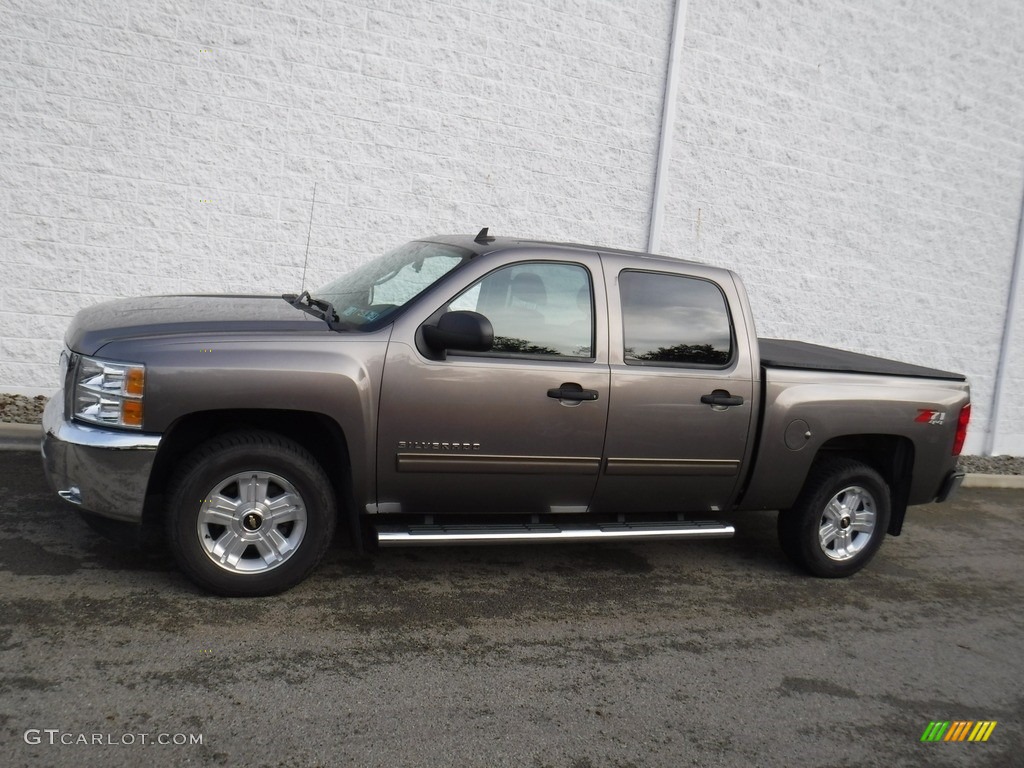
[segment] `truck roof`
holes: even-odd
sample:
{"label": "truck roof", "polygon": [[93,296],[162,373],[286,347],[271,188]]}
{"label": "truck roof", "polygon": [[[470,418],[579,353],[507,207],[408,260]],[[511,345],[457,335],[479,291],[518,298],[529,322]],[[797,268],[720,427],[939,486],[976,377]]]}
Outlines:
{"label": "truck roof", "polygon": [[477,235],[438,235],[416,239],[423,241],[444,243],[464,248],[478,255],[499,251],[513,250],[519,248],[525,249],[545,246],[592,252],[598,252],[660,262],[701,264],[695,261],[645,252],[578,243],[527,239],[523,238],[490,236],[483,232]]}

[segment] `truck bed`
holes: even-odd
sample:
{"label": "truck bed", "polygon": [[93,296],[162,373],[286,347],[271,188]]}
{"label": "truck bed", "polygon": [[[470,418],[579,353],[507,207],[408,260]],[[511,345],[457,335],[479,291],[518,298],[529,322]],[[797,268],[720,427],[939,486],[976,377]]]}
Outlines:
{"label": "truck bed", "polygon": [[761,364],[767,368],[808,370],[880,375],[965,381],[965,375],[950,372],[798,341],[759,338]]}

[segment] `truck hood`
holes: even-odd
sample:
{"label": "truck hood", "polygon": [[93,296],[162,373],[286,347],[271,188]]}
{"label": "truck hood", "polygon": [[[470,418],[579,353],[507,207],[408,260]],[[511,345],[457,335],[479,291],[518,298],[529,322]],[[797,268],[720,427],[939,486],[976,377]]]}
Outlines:
{"label": "truck hood", "polygon": [[94,354],[105,344],[121,339],[181,335],[201,336],[216,333],[308,332],[329,329],[325,322],[292,306],[279,295],[251,296],[227,295],[168,295],[114,300],[83,309],[74,318],[65,335],[65,343],[71,350],[88,355]]}

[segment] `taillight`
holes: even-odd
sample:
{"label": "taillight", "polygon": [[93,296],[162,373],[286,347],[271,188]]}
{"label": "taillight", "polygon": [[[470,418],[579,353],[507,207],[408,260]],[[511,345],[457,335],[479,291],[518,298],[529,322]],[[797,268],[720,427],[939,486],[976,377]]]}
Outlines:
{"label": "taillight", "polygon": [[959,456],[963,448],[967,433],[968,424],[970,419],[971,409],[970,403],[963,406],[959,414],[956,433],[952,453],[953,456]]}

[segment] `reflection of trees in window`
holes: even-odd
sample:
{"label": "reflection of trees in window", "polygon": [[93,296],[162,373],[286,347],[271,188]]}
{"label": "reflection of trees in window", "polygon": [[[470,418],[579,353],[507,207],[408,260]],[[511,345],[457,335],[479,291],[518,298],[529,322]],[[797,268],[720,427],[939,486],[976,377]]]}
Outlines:
{"label": "reflection of trees in window", "polygon": [[625,348],[625,358],[643,361],[694,364],[723,365],[729,361],[729,352],[717,349],[711,344],[679,344],[669,347],[660,347],[656,350],[649,351],[636,355],[635,348]]}
{"label": "reflection of trees in window", "polygon": [[493,342],[492,351],[536,355],[551,355],[558,356],[560,353],[556,350],[546,347],[538,345],[525,339],[499,336],[495,336]]}
{"label": "reflection of trees in window", "polygon": [[626,361],[641,364],[726,366],[731,358],[730,320],[725,297],[721,289],[711,281],[685,276],[624,270],[620,276]]}

